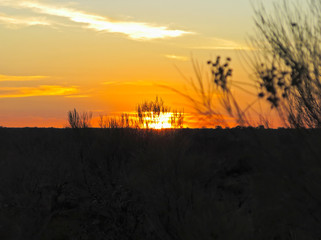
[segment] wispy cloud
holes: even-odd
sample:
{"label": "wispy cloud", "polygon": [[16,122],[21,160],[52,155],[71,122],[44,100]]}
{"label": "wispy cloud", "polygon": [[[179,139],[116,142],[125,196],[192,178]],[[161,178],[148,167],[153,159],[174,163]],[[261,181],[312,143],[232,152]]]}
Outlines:
{"label": "wispy cloud", "polygon": [[253,49],[245,45],[243,45],[235,41],[218,38],[209,38],[201,44],[197,46],[193,46],[190,48],[197,49],[216,50],[253,50]]}
{"label": "wispy cloud", "polygon": [[189,59],[189,58],[185,56],[171,55],[164,55],[165,57],[171,59],[181,61],[188,61]]}
{"label": "wispy cloud", "polygon": [[151,39],[162,38],[178,37],[186,34],[190,34],[191,32],[180,30],[170,29],[166,26],[158,26],[146,23],[140,22],[119,21],[111,19],[107,17],[91,14],[71,8],[60,7],[49,5],[43,4],[38,2],[22,1],[16,1],[0,0],[0,4],[3,5],[29,9],[33,11],[38,13],[45,14],[58,17],[63,17],[68,19],[73,22],[83,24],[88,28],[97,31],[103,31],[113,33],[120,33],[124,34],[128,36],[132,39],[143,39],[147,40]]}
{"label": "wispy cloud", "polygon": [[0,13],[0,22],[4,23],[11,26],[15,26],[19,25],[24,26],[30,26],[39,25],[48,26],[52,24],[45,19],[40,17],[38,18],[25,18],[8,16],[2,13]]}
{"label": "wispy cloud", "polygon": [[0,75],[0,82],[16,82],[29,81],[33,81],[40,80],[48,78],[48,76],[18,76],[4,75]]}
{"label": "wispy cloud", "polygon": [[17,98],[26,97],[47,96],[64,96],[75,95],[79,93],[79,89],[76,87],[72,86],[66,87],[67,86],[49,85],[40,85],[42,86],[34,87],[4,87],[0,88],[0,98]]}

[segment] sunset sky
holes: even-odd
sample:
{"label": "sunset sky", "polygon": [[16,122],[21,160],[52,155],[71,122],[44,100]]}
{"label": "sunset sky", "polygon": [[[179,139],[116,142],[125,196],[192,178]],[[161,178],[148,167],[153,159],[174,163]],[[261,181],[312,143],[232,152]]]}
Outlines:
{"label": "sunset sky", "polygon": [[[80,111],[92,111],[95,117],[101,114],[113,115],[120,112],[133,111],[138,102],[155,99],[156,95],[162,97],[166,104],[179,108],[184,108],[186,113],[190,111],[183,99],[175,93],[157,85],[168,85],[184,91],[184,80],[179,73],[179,69],[188,77],[193,75],[191,57],[205,66],[206,61],[219,55],[225,57],[229,56],[233,58],[234,77],[243,81],[249,81],[247,73],[241,63],[240,52],[249,51],[246,41],[248,35],[252,34],[254,28],[252,7],[249,0],[164,0],[160,1],[140,0],[89,0],[66,1],[62,0],[35,1],[15,0],[0,0],[0,125],[10,127],[65,127],[67,111],[76,108]],[[266,5],[273,0],[265,1]]]}

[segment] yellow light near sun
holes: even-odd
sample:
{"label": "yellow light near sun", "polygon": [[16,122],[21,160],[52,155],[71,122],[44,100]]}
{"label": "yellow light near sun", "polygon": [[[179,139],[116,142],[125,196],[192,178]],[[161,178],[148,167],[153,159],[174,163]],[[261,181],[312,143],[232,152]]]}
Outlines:
{"label": "yellow light near sun", "polygon": [[171,123],[172,121],[173,113],[169,112],[165,113],[160,113],[160,114],[155,116],[155,114],[151,113],[150,112],[150,116],[146,116],[145,119],[145,121],[149,124],[144,124],[143,128],[158,129],[167,129],[174,128]]}

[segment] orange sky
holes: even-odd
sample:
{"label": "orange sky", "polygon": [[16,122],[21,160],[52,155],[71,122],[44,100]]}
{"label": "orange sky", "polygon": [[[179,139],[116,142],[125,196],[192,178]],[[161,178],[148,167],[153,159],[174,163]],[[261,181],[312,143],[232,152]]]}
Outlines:
{"label": "orange sky", "polygon": [[[206,74],[206,61],[219,55],[233,58],[232,64],[235,74],[232,78],[249,82],[248,69],[240,56],[244,52],[250,51],[246,43],[246,37],[253,31],[252,10],[249,0],[203,1],[199,3],[181,0],[156,2],[144,0],[138,1],[121,0],[114,2],[95,0],[87,1],[81,0],[69,2],[63,1],[48,1],[0,0],[0,34],[1,38],[0,51],[0,125],[10,127],[64,127],[67,122],[67,111],[75,108],[81,111],[92,111],[96,118],[99,114],[112,115],[116,113],[133,111],[137,104],[145,100],[153,100],[157,96],[161,97],[166,104],[189,113],[193,111],[182,96],[158,85],[167,85],[183,91],[186,83],[179,73],[178,69],[188,77],[194,75],[191,58],[203,65]],[[245,104],[252,100],[244,94],[239,94],[241,101]]]}

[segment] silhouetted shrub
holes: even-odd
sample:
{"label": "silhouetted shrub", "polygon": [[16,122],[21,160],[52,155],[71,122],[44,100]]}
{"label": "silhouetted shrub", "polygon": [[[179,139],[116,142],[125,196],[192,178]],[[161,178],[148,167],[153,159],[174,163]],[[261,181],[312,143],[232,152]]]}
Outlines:
{"label": "silhouetted shrub", "polygon": [[254,63],[260,91],[258,95],[268,101],[272,108],[276,109],[280,116],[286,124],[292,127],[321,127],[321,77],[320,73],[321,67],[321,33],[320,29],[321,15],[321,1],[308,0],[306,6],[297,2],[284,1],[275,3],[273,12],[267,11],[263,4],[255,8],[255,21],[257,29],[257,35],[253,37],[252,42],[255,49],[260,50],[256,56],[256,60]]}
{"label": "silhouetted shrub", "polygon": [[136,128],[134,129],[143,128],[147,128],[145,129],[154,128],[182,128],[184,121],[184,111],[173,110],[169,107],[164,105],[163,99],[156,97],[155,101],[145,101],[142,103],[137,105],[136,112],[132,113],[123,113],[119,116],[106,116],[100,115],[99,121],[98,123],[100,128]]}
{"label": "silhouetted shrub", "polygon": [[[251,124],[249,110],[253,110],[258,120],[268,128],[270,120],[261,113],[251,107],[262,98],[274,109],[286,126],[298,128],[306,127],[321,128],[321,33],[320,29],[321,15],[321,1],[309,0],[306,5],[302,6],[297,2],[286,1],[275,3],[273,12],[268,12],[262,4],[255,8],[255,22],[257,29],[257,35],[252,37],[251,48],[254,54],[248,59],[254,70],[256,78],[254,84],[243,83],[257,89],[252,92],[236,83],[231,81],[232,71],[230,67],[231,58],[227,58],[223,64],[219,55],[215,61],[207,61],[210,68],[210,77],[202,72],[200,66],[194,61],[192,62],[196,79],[186,78],[196,97],[182,91],[167,86],[166,87],[181,95],[190,102],[201,120],[206,121],[213,126],[220,125],[228,127],[227,119],[231,117],[235,124],[246,126]],[[231,90],[232,86],[256,96],[253,102],[243,108],[239,105],[239,101],[234,96]],[[220,107],[217,103],[215,98],[219,99]]]}
{"label": "silhouetted shrub", "polygon": [[[183,127],[184,119],[184,112],[176,110],[172,110],[169,106],[164,105],[164,101],[160,98],[156,97],[155,101],[145,101],[142,103],[137,105],[137,117],[139,121],[139,124],[141,128],[149,128],[152,126],[158,125],[162,125],[163,124],[171,127],[172,128],[181,128]],[[163,122],[164,120],[169,121],[167,122]]]}
{"label": "silhouetted shrub", "polygon": [[118,128],[137,128],[139,127],[138,120],[136,116],[136,115],[131,114],[127,113],[122,113],[121,116],[105,116],[101,115],[99,121],[99,127],[102,128],[109,128],[113,129]]}
{"label": "silhouetted shrub", "polygon": [[204,72],[196,61],[192,61],[193,68],[195,73],[195,78],[188,78],[183,76],[189,85],[189,89],[191,92],[182,91],[172,87],[161,85],[181,95],[191,104],[195,111],[195,114],[201,122],[211,126],[220,126],[229,127],[231,124],[231,118],[233,122],[232,125],[238,124],[239,125],[246,126],[250,125],[250,123],[247,111],[251,108],[252,104],[242,109],[237,100],[234,96],[232,90],[232,86],[240,88],[240,86],[236,86],[232,83],[231,79],[233,71],[230,66],[231,58],[227,57],[225,61],[222,61],[219,55],[214,62],[211,60],[207,61],[209,71]]}
{"label": "silhouetted shrub", "polygon": [[76,109],[75,109],[71,111],[68,111],[68,121],[69,127],[74,129],[81,128],[89,128],[91,125],[92,114],[93,113],[89,112],[78,113]]}

